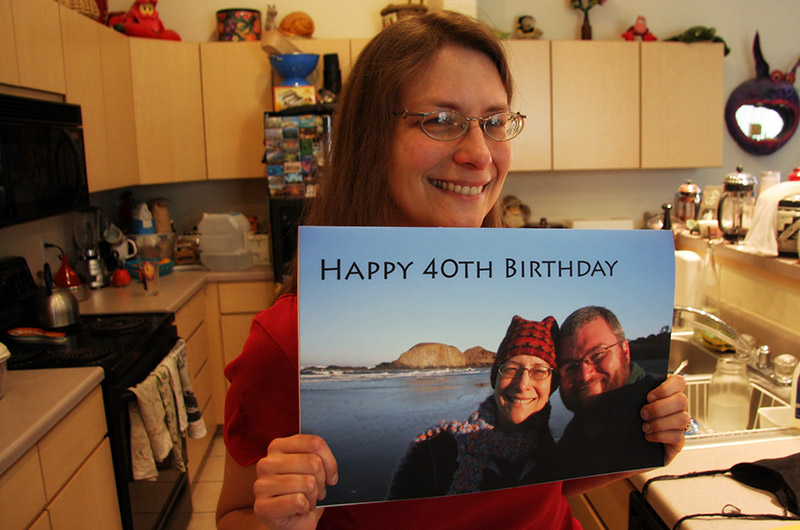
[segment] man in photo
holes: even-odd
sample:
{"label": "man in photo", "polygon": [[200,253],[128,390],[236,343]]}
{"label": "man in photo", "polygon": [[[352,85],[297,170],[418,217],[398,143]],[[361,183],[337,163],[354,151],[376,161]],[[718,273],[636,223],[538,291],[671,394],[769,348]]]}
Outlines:
{"label": "man in photo", "polygon": [[640,412],[647,399],[646,395],[662,382],[663,378],[649,374],[631,359],[631,348],[619,321],[613,312],[606,308],[597,306],[586,306],[575,311],[567,317],[561,325],[557,350],[558,367],[561,378],[560,395],[565,407],[574,413],[557,445],[558,467],[565,478],[602,474],[661,466],[664,462],[663,444],[649,442],[645,439]]}

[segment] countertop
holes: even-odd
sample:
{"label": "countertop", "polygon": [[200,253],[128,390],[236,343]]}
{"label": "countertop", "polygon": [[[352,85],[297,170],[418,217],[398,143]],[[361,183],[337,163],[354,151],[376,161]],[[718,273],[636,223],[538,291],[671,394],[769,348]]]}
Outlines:
{"label": "countertop", "polygon": [[159,293],[152,296],[145,295],[142,282],[135,279],[126,287],[108,287],[92,290],[90,298],[80,303],[80,313],[86,315],[96,314],[153,312],[164,311],[174,312],[178,310],[209,282],[258,281],[271,281],[273,277],[272,267],[258,266],[245,271],[231,272],[218,272],[194,269],[186,270],[177,270],[159,279]]}
{"label": "countertop", "polygon": [[[783,515],[783,509],[771,493],[741,484],[728,475],[707,476],[652,482],[645,497],[668,527],[672,528],[679,518],[689,514],[720,512],[727,503],[738,507],[742,513]],[[707,447],[687,447],[668,466],[639,474],[630,479],[640,491],[647,480],[653,477],[664,475],[675,475],[704,470],[727,469],[738,463],[789,456],[800,451],[800,430],[797,436],[791,439],[754,441]],[[722,519],[695,519],[682,522],[679,530],[716,530],[741,529],[754,530],[782,528],[798,521],[767,521]]]}
{"label": "countertop", "polygon": [[96,387],[103,381],[103,369],[98,367],[52,369],[8,371],[6,375],[6,393],[0,400],[0,470],[0,474],[4,472],[33,446]]}

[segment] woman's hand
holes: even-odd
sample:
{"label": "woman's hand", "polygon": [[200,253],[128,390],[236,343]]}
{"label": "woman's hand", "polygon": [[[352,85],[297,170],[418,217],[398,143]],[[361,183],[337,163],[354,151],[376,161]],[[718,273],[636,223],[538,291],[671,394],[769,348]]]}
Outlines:
{"label": "woman's hand", "polygon": [[665,463],[669,464],[681,450],[684,444],[684,429],[689,425],[691,418],[687,410],[688,406],[688,399],[683,392],[685,381],[682,376],[672,374],[664,382],[649,393],[647,397],[648,403],[641,409],[641,416],[644,421],[643,428],[647,441],[665,443]]}
{"label": "woman's hand", "polygon": [[275,439],[269,446],[267,456],[259,461],[256,466],[256,479],[253,489],[255,499],[253,509],[258,518],[272,529],[290,529],[295,530],[315,528],[324,509],[316,509],[316,502],[325,498],[327,485],[335,485],[338,480],[337,464],[331,451],[323,439],[317,436],[300,434],[286,438]]}

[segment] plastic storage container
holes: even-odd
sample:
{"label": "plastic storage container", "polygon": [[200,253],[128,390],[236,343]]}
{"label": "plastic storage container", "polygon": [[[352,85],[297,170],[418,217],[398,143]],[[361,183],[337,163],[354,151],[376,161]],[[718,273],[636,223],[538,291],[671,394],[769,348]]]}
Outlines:
{"label": "plastic storage container", "polygon": [[716,370],[712,376],[709,389],[707,421],[708,426],[716,432],[727,432],[738,431],[747,429],[750,409],[750,401],[752,390],[747,374],[747,366],[745,362],[733,357],[722,357],[717,361]]}
{"label": "plastic storage container", "polygon": [[250,229],[250,221],[241,213],[204,213],[198,227],[198,246],[201,262],[213,271],[238,271],[245,270],[253,266],[253,254],[247,247],[247,240]]}

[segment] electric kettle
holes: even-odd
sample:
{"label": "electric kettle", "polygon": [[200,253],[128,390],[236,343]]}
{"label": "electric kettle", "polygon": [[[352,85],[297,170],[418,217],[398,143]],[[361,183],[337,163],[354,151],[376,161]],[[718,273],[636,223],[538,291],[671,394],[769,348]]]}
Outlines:
{"label": "electric kettle", "polygon": [[751,174],[743,172],[741,164],[735,171],[726,175],[723,180],[723,192],[719,201],[717,211],[718,224],[726,241],[739,242],[743,241],[751,225],[753,217],[756,197],[755,196],[756,177]]}

